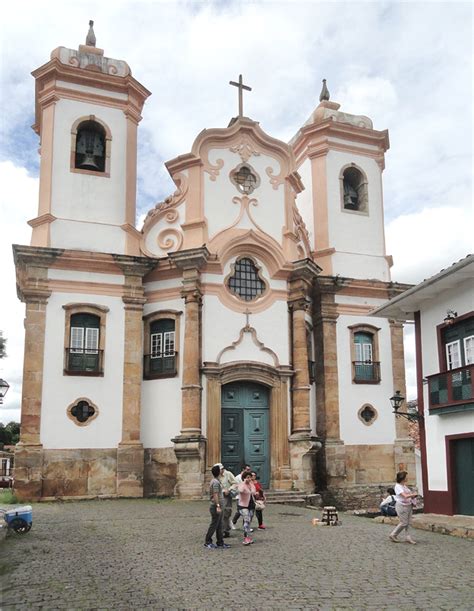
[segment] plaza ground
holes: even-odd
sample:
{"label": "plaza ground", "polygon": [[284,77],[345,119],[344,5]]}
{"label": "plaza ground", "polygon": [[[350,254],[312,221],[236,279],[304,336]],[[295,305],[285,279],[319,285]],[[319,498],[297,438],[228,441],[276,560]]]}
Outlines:
{"label": "plaza ground", "polygon": [[227,550],[208,550],[202,546],[209,520],[208,503],[170,500],[106,500],[76,502],[35,504],[33,508],[33,529],[26,535],[9,535],[0,545],[0,575],[2,590],[0,607],[3,611],[32,609],[328,609],[473,609],[474,544],[472,540],[416,530],[412,533],[419,545],[393,544],[387,538],[392,526],[342,513],[342,525],[335,527],[314,527],[310,521],[321,512],[303,508],[281,505],[268,506],[264,513],[267,530],[254,533],[255,544],[244,548],[241,543],[241,531],[234,531],[227,541],[233,546]]}

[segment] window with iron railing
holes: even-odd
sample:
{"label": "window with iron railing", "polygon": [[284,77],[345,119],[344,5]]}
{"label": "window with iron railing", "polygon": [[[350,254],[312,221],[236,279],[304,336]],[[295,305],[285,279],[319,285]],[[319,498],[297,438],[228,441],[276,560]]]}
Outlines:
{"label": "window with iron railing", "polygon": [[171,376],[176,375],[177,371],[176,366],[177,352],[175,348],[175,321],[171,319],[160,319],[151,323],[150,328],[150,353],[144,355],[144,377],[147,379],[158,377]]}
{"label": "window with iron railing", "polygon": [[99,316],[88,313],[78,313],[71,315],[70,323],[70,330],[69,345],[65,350],[65,371],[70,374],[85,375],[95,375],[103,373],[103,350],[99,350],[100,320]]}

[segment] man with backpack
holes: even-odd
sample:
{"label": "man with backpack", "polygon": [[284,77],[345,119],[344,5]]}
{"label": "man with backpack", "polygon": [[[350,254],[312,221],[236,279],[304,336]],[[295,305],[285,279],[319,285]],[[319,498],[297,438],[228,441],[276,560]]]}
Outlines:
{"label": "man with backpack", "polygon": [[388,488],[387,490],[388,496],[381,501],[380,508],[381,512],[383,516],[388,516],[393,517],[397,516],[395,508],[396,501],[394,488]]}

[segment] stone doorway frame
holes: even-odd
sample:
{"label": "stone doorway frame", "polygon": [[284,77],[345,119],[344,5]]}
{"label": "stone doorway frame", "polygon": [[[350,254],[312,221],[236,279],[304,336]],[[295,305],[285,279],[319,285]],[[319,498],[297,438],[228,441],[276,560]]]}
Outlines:
{"label": "stone doorway frame", "polygon": [[207,473],[214,464],[221,461],[221,391],[223,385],[234,382],[252,382],[262,384],[269,389],[270,462],[270,489],[285,490],[291,489],[292,483],[292,472],[290,466],[289,433],[289,385],[293,372],[289,367],[281,366],[276,367],[261,363],[245,361],[235,361],[221,365],[217,363],[205,362],[202,371],[207,379],[206,392],[206,434],[207,440],[206,463]]}

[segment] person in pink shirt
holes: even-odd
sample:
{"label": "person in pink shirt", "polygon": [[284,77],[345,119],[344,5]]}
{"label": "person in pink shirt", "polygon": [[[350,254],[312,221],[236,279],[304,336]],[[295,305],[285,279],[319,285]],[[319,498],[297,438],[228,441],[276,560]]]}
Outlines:
{"label": "person in pink shirt", "polygon": [[243,544],[248,545],[253,543],[253,540],[249,537],[251,530],[250,525],[255,509],[255,497],[256,489],[252,479],[252,474],[249,472],[245,472],[242,476],[242,481],[238,486],[239,495],[238,508],[240,515],[242,515],[244,523],[244,535]]}

